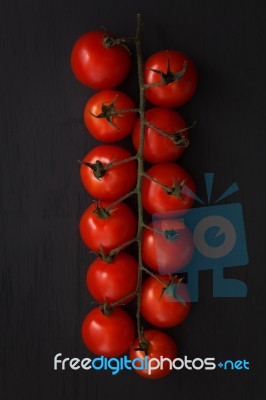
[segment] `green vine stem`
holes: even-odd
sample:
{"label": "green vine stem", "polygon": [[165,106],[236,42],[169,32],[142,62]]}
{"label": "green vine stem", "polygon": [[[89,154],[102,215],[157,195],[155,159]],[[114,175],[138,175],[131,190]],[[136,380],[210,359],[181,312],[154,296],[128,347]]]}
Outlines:
{"label": "green vine stem", "polygon": [[109,206],[105,208],[108,212],[111,211],[112,208],[116,205],[122,201],[123,201],[132,196],[135,194],[137,194],[137,188],[134,189],[117,200],[115,201]]}
{"label": "green vine stem", "polygon": [[166,192],[170,189],[168,186],[161,183],[157,180],[149,175],[147,173],[143,172],[143,177],[144,177],[153,182],[157,184],[163,188]]}
{"label": "green vine stem", "polygon": [[110,258],[115,257],[115,255],[116,255],[122,250],[136,242],[138,242],[138,237],[136,236],[135,238],[125,243],[124,243],[120,246],[110,251],[109,256]]}
{"label": "green vine stem", "polygon": [[143,65],[141,43],[142,15],[137,14],[137,27],[135,44],[136,48],[137,62],[138,70],[139,92],[139,104],[140,126],[140,139],[139,148],[137,153],[138,169],[138,176],[136,190],[137,188],[138,208],[138,230],[137,234],[138,250],[138,275],[136,291],[137,295],[137,313],[136,311],[138,337],[141,338],[142,334],[142,330],[140,316],[141,293],[142,277],[143,270],[142,251],[142,243],[143,225],[144,223],[143,218],[142,195],[141,197],[143,174],[144,170],[143,161],[144,136],[145,126],[145,93],[143,73]]}

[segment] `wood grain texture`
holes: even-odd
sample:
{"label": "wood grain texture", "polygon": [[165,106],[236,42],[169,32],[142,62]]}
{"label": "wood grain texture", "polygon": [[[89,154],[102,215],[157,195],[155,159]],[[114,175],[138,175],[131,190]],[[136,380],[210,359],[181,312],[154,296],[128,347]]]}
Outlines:
{"label": "wood grain texture", "polygon": [[[265,299],[264,281],[266,277],[265,260],[265,114],[266,64],[265,41],[266,33],[264,1],[165,0],[154,7],[151,0],[141,1],[103,0],[99,2],[62,0],[2,0],[0,4],[0,32],[1,44],[0,81],[1,139],[0,175],[1,183],[0,212],[1,289],[0,400],[63,400],[144,398],[148,393],[155,400],[164,398],[166,388],[168,397],[190,400],[197,398],[209,400],[226,398],[238,400],[257,399],[265,396],[263,357],[265,348],[265,332],[262,327]],[[230,373],[219,370],[212,372],[176,372],[161,381],[151,382],[143,380],[133,373],[122,373],[114,377],[105,372],[53,371],[53,357],[58,351],[69,357],[84,357],[88,354],[81,340],[80,329],[82,319],[91,306],[85,283],[86,269],[92,257],[79,238],[78,229],[79,217],[91,200],[80,184],[77,160],[97,143],[87,133],[82,120],[83,106],[93,92],[79,84],[70,72],[69,57],[71,48],[77,37],[85,31],[104,26],[120,35],[131,35],[135,29],[135,13],[144,13],[144,56],[166,47],[186,51],[195,62],[199,71],[199,90],[191,102],[181,109],[188,122],[197,121],[197,126],[191,133],[191,146],[180,162],[195,176],[201,196],[205,196],[202,172],[216,172],[214,196],[218,195],[235,180],[242,190],[227,201],[242,202],[244,210],[250,265],[230,271],[228,275],[242,279],[249,285],[248,299],[212,299],[212,274],[208,272],[201,274],[201,302],[194,307],[190,317],[181,327],[168,331],[178,341],[181,353],[194,357],[214,356],[218,359],[245,358],[251,361],[251,371]],[[130,80],[121,87],[138,100],[133,68]],[[132,148],[131,142],[124,142],[128,148]]]}

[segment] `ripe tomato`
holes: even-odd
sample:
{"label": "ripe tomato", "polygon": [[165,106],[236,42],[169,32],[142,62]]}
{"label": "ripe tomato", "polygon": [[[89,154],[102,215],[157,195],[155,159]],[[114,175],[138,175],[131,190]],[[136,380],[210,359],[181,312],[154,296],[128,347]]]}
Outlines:
{"label": "ripe tomato", "polygon": [[129,96],[122,92],[115,90],[104,90],[99,92],[98,92],[89,99],[85,107],[84,114],[84,118],[85,124],[89,132],[98,140],[105,142],[112,142],[120,140],[127,136],[133,129],[136,117],[136,112],[126,112],[113,115],[120,110],[134,109],[135,107],[134,103]]}
{"label": "ripe tomato", "polygon": [[114,307],[112,314],[108,316],[103,314],[102,310],[99,308],[95,308],[87,314],[82,325],[82,337],[84,342],[88,349],[97,355],[108,357],[117,357],[127,352],[134,338],[135,330],[134,322],[127,312],[118,307]]}
{"label": "ripe tomato", "polygon": [[158,231],[166,231],[166,236],[158,232],[155,232],[149,229],[145,228],[143,232],[142,247],[142,256],[145,264],[152,269],[162,274],[174,273],[182,269],[191,261],[194,250],[193,236],[189,229],[184,224],[183,220],[173,219],[167,220],[156,220],[149,224],[150,227]]}
{"label": "ripe tomato", "polygon": [[133,156],[128,151],[121,147],[112,145],[100,145],[91,150],[84,158],[83,162],[90,164],[90,166],[81,164],[80,171],[81,180],[86,190],[94,197],[98,199],[113,201],[118,199],[133,189],[136,183],[137,177],[137,166],[134,160],[112,167],[112,165]]}
{"label": "ripe tomato", "polygon": [[[186,170],[185,170],[179,165],[171,163],[167,163],[165,164],[160,164],[152,166],[146,173],[149,176],[167,187],[168,191],[157,183],[147,178],[143,178],[142,197],[143,206],[147,212],[151,214],[161,213],[162,217],[170,217],[183,214],[194,204],[194,199],[186,194],[187,187],[191,192],[195,193],[196,189],[195,183],[193,179]],[[166,216],[162,214],[167,213]]]}
{"label": "ripe tomato", "polygon": [[[138,263],[135,258],[124,252],[118,253],[111,263],[104,261],[101,258],[97,258],[90,266],[87,272],[87,286],[89,291],[95,300],[101,303],[105,301],[112,303],[130,294],[136,290],[138,273]],[[132,300],[134,297],[130,297],[123,302],[125,304]]]}
{"label": "ripe tomato", "polygon": [[[151,163],[160,163],[173,161],[179,158],[183,153],[188,143],[188,132],[185,131],[180,134],[176,134],[177,132],[186,128],[186,123],[180,114],[172,110],[160,108],[153,108],[148,110],[145,114],[146,121],[154,126],[155,126],[172,136],[172,139],[168,138],[156,130],[151,127],[145,127],[144,145],[143,154],[145,160]],[[135,125],[133,133],[133,143],[136,150],[138,150],[140,138],[140,119],[138,119]],[[176,143],[172,140],[176,139]],[[178,145],[179,142],[182,146]]]}
{"label": "ripe tomato", "polygon": [[77,79],[84,84],[94,89],[110,89],[120,84],[125,79],[129,72],[131,64],[131,59],[129,51],[123,45],[116,45],[112,47],[106,47],[105,41],[106,43],[108,41],[108,37],[112,38],[113,36],[104,32],[99,30],[86,33],[79,38],[74,45],[71,55],[71,64],[73,72]]}
{"label": "ripe tomato", "polygon": [[167,107],[171,108],[181,106],[191,99],[195,92],[197,85],[197,73],[194,65],[190,58],[178,51],[168,50],[159,51],[148,58],[144,65],[144,80],[145,84],[155,84],[163,80],[164,84],[147,88],[145,92],[146,98],[153,104],[160,107]]}
{"label": "ripe tomato", "polygon": [[[176,344],[171,337],[162,331],[153,329],[149,329],[144,331],[144,336],[147,342],[148,346],[148,359],[155,358],[159,360],[161,356],[173,360],[177,357],[177,348]],[[140,375],[145,378],[153,379],[157,379],[168,375],[171,371],[169,367],[169,362],[165,361],[162,366],[162,369],[159,369],[159,365],[154,359],[151,363],[152,369],[149,374],[148,369],[135,369],[136,373]],[[133,343],[129,352],[129,356],[132,361],[137,358],[143,360],[144,360],[145,354],[144,350],[137,350],[140,346],[140,341],[138,337]],[[140,368],[142,363],[138,360],[134,363],[136,367]]]}
{"label": "ripe tomato", "polygon": [[[92,250],[96,252],[100,252],[101,248],[107,253],[116,248],[133,239],[135,236],[137,228],[137,223],[136,218],[132,210],[124,203],[120,202],[112,207],[110,211],[105,216],[105,212],[102,209],[99,203],[93,203],[86,209],[81,218],[80,223],[80,231],[81,237],[85,244]],[[101,204],[104,210],[112,203],[104,201]]]}
{"label": "ripe tomato", "polygon": [[181,280],[177,277],[167,275],[156,275],[159,279],[169,285],[167,289],[162,293],[164,286],[161,282],[152,277],[149,277],[142,286],[141,297],[141,313],[147,321],[156,326],[164,328],[172,327],[179,324],[185,320],[189,313],[191,308],[190,297],[189,292],[186,285],[178,282]]}

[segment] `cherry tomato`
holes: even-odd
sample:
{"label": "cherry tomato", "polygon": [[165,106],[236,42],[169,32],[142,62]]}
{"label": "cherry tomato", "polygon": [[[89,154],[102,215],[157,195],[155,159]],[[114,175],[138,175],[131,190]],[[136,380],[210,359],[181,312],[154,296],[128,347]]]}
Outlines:
{"label": "cherry tomato", "polygon": [[137,177],[137,166],[134,160],[113,167],[112,165],[133,156],[128,151],[121,147],[112,145],[100,145],[91,150],[84,158],[83,161],[91,166],[83,164],[81,165],[80,170],[81,181],[88,192],[94,197],[98,199],[111,201],[116,200],[123,196],[127,193],[132,190],[136,183]]}
{"label": "cherry tomato", "polygon": [[[112,303],[132,293],[136,290],[138,273],[138,263],[135,258],[124,252],[122,252],[117,254],[113,261],[109,263],[98,257],[90,266],[87,272],[87,286],[89,291],[95,300],[101,303],[105,301]],[[125,304],[132,300],[134,297],[129,297],[122,303]]]}
{"label": "cherry tomato", "polygon": [[[163,217],[170,217],[183,214],[194,204],[194,199],[187,194],[187,188],[191,192],[195,193],[196,189],[195,182],[188,172],[179,165],[171,163],[164,164],[159,164],[153,166],[145,173],[157,181],[155,182],[147,178],[143,178],[142,197],[143,206],[148,213],[153,214],[161,213]],[[166,186],[165,188],[156,183],[158,182]],[[167,212],[166,216],[162,214]]]}
{"label": "cherry tomato", "polygon": [[166,50],[162,51],[159,51],[148,58],[144,65],[144,80],[145,84],[155,84],[163,80],[164,84],[151,87],[146,89],[145,94],[146,98],[153,104],[160,107],[167,107],[171,108],[180,106],[189,101],[194,94],[197,86],[197,73],[194,65],[190,58],[178,51],[170,50]]}
{"label": "cherry tomato", "polygon": [[132,210],[125,204],[121,202],[111,207],[111,208],[106,215],[106,208],[113,203],[104,201],[100,204],[96,203],[91,204],[85,211],[80,220],[80,231],[81,237],[85,244],[92,250],[96,252],[100,252],[101,248],[107,253],[133,239],[135,236],[137,228],[137,223],[136,218]]}
{"label": "cherry tomato", "polygon": [[[157,230],[155,231],[145,228],[143,232],[142,247],[142,255],[144,263],[152,269],[162,274],[174,273],[184,268],[191,260],[193,256],[194,248],[193,235],[181,219],[170,219],[168,220],[156,220],[149,224],[150,228]],[[159,233],[164,231],[164,234]]]}
{"label": "cherry tomato", "polygon": [[89,99],[85,107],[84,114],[84,118],[85,124],[89,132],[98,140],[105,142],[112,142],[120,140],[126,137],[133,129],[136,117],[136,112],[129,112],[119,113],[119,110],[123,110],[134,109],[135,107],[134,103],[131,98],[124,93],[116,90],[104,90],[99,92],[98,92]]}
{"label": "cherry tomato", "polygon": [[112,47],[108,47],[108,38],[113,38],[113,36],[104,32],[99,30],[86,33],[79,38],[74,45],[71,55],[71,64],[73,72],[77,79],[84,84],[94,89],[110,89],[120,84],[127,76],[129,72],[131,64],[131,59],[129,51],[123,45],[115,45]]}
{"label": "cherry tomato", "polygon": [[178,277],[162,275],[156,275],[158,279],[169,285],[163,293],[162,291],[165,287],[162,283],[153,277],[149,277],[142,286],[141,297],[141,313],[147,321],[156,326],[164,328],[172,327],[179,324],[185,320],[189,313],[191,308],[190,297],[187,287],[185,284],[179,282],[180,280]]}
{"label": "cherry tomato", "polygon": [[[162,331],[153,329],[149,329],[144,331],[144,336],[147,342],[148,346],[148,352],[147,356],[149,361],[152,357],[153,358],[160,360],[160,357],[168,358],[173,361],[177,356],[177,348],[176,344],[171,337]],[[151,363],[152,369],[149,374],[148,369],[135,369],[136,372],[144,378],[155,379],[161,378],[169,374],[171,371],[169,367],[169,362],[165,361],[163,365],[161,370],[157,361],[153,360]],[[133,360],[137,358],[143,360],[145,356],[145,352],[142,350],[137,350],[140,346],[140,341],[137,337],[133,343],[130,350],[129,355],[130,359]],[[142,364],[140,360],[134,362],[136,367],[140,368]]]}
{"label": "cherry tomato", "polygon": [[[159,163],[175,161],[177,159],[183,154],[188,143],[188,132],[185,130],[186,124],[180,114],[172,110],[160,108],[153,108],[148,110],[145,114],[146,121],[156,127],[162,130],[172,138],[172,139],[162,135],[161,133],[151,127],[145,127],[144,145],[143,154],[145,160],[151,163]],[[138,150],[140,138],[140,119],[138,119],[135,125],[133,133],[133,143],[136,150]],[[183,131],[179,134],[177,132],[181,130]]]}
{"label": "cherry tomato", "polygon": [[115,306],[112,312],[109,316],[103,314],[102,310],[99,308],[95,308],[88,313],[83,322],[82,327],[82,337],[84,342],[88,349],[97,355],[108,357],[117,357],[127,352],[131,345],[135,334],[135,326],[133,320],[125,310]]}

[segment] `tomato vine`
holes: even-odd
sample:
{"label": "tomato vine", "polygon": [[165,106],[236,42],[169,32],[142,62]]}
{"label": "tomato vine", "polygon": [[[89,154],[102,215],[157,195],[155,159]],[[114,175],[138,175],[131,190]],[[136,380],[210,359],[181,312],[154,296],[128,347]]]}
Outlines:
{"label": "tomato vine", "polygon": [[[113,142],[126,136],[134,127],[135,114],[140,115],[137,122],[138,132],[138,144],[134,143],[137,153],[132,156],[128,151],[125,159],[125,150],[118,147],[99,146],[92,157],[91,152],[81,161],[81,179],[89,193],[104,193],[105,198],[99,198],[98,202],[89,206],[81,218],[80,227],[81,236],[86,245],[94,251],[101,259],[99,263],[93,263],[94,267],[87,276],[87,284],[90,291],[95,292],[94,296],[104,300],[100,306],[101,315],[98,308],[93,310],[85,317],[82,328],[83,339],[88,348],[100,355],[101,347],[107,356],[114,356],[124,352],[133,340],[134,331],[130,317],[119,307],[136,297],[137,348],[129,350],[131,355],[138,352],[149,353],[149,337],[162,338],[170,343],[172,357],[176,351],[172,339],[162,332],[154,330],[144,332],[141,320],[141,309],[146,310],[142,314],[147,314],[154,308],[150,305],[144,309],[142,303],[142,292],[149,285],[143,284],[143,273],[150,275],[150,281],[157,283],[156,294],[160,288],[161,293],[157,301],[158,314],[162,311],[163,296],[167,295],[178,301],[178,307],[174,306],[170,309],[180,310],[180,318],[174,319],[174,324],[183,321],[190,309],[188,297],[182,298],[187,289],[182,291],[182,279],[168,274],[175,273],[173,264],[176,254],[172,253],[172,244],[178,239],[178,251],[183,248],[186,255],[179,261],[177,270],[182,269],[192,253],[190,232],[187,228],[183,228],[183,237],[180,231],[180,223],[172,220],[145,224],[143,207],[151,214],[155,213],[147,200],[143,200],[144,189],[152,185],[161,191],[159,205],[167,198],[172,200],[164,211],[172,211],[181,210],[182,205],[187,209],[192,206],[193,200],[182,191],[185,184],[192,192],[195,185],[193,180],[185,170],[178,166],[170,163],[181,155],[183,151],[173,152],[173,147],[187,148],[189,141],[187,133],[195,123],[187,127],[181,116],[174,111],[168,110],[163,120],[172,117],[180,128],[170,132],[159,127],[146,118],[146,104],[147,92],[157,90],[161,87],[167,91],[169,84],[175,84],[186,79],[189,72],[192,82],[188,91],[181,90],[181,102],[187,101],[195,90],[196,80],[193,63],[181,53],[171,51],[159,52],[166,61],[166,73],[150,67],[148,71],[156,75],[154,82],[151,78],[145,80],[142,52],[142,33],[143,19],[141,14],[137,14],[137,25],[135,37],[117,38],[104,32],[97,31],[86,34],[80,38],[74,46],[71,59],[73,71],[77,78],[90,87],[103,90],[97,93],[87,102],[84,114],[85,124],[92,135],[102,141]],[[105,273],[107,264],[113,264],[115,274],[122,271],[116,256],[131,257],[122,251],[132,244],[137,244],[138,262],[136,285],[135,289],[120,298],[113,296],[114,301],[107,301],[102,288],[93,288],[93,280],[95,276],[95,269],[99,267]],[[125,70],[121,72],[121,77],[113,76],[115,84],[121,80],[129,66],[127,44],[134,44],[136,52],[139,90],[139,104],[136,108],[130,98],[121,92],[107,89],[113,88],[112,79],[108,76],[107,69],[112,74],[110,66],[114,65],[114,60],[109,60],[109,50],[123,58]],[[151,129],[164,140],[169,140],[168,148],[172,147],[170,159],[167,164],[156,164],[147,171],[144,171],[145,129]],[[170,271],[164,267],[164,275],[158,275],[150,270],[158,271],[157,264],[143,253],[144,236],[148,237],[147,233],[151,235],[158,235],[161,247],[165,246],[164,242],[168,242],[170,264]],[[101,342],[97,348],[97,339],[91,330],[93,318],[98,318],[103,333],[105,324],[110,327],[113,319],[119,326],[119,320],[127,331],[127,336],[120,347],[117,339],[110,338],[115,350],[104,348]],[[126,190],[119,190],[119,194],[111,196],[110,191],[102,189],[109,173],[113,168],[128,164],[137,163],[137,176],[134,177],[134,164],[131,179]],[[102,69],[103,81],[94,81],[93,73],[87,64],[92,57],[79,58],[78,49],[92,36],[101,47],[100,52],[108,67]],[[116,217],[120,212],[122,216],[117,227],[110,230],[114,237],[119,231],[123,237],[115,237],[113,241],[102,237],[109,220]],[[132,196],[137,196],[137,221],[131,209],[122,202]],[[111,159],[110,153],[119,151],[119,160]],[[101,150],[102,160],[108,158],[108,163],[96,158]],[[92,233],[92,227],[96,226],[96,218],[100,226]],[[120,108],[116,107],[119,98],[123,98]],[[160,315],[149,320],[159,322]],[[105,277],[104,288],[109,286]],[[177,62],[176,57],[181,58],[181,64]],[[95,45],[91,42],[88,51]],[[120,132],[120,123],[125,124]],[[165,92],[163,92],[163,103],[165,100]],[[158,112],[154,108],[151,114]],[[164,371],[162,377],[170,371]],[[156,159],[153,153],[151,160]],[[110,318],[107,323],[104,317]],[[174,326],[172,321],[168,326]],[[119,289],[117,292],[126,293]],[[156,346],[152,341],[151,347]],[[116,176],[116,185],[119,180]]]}

